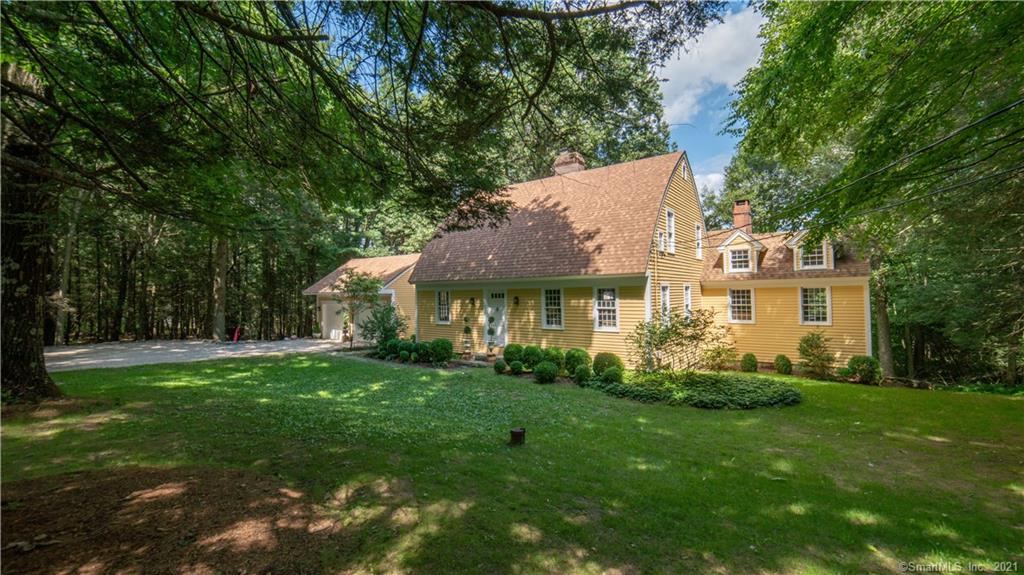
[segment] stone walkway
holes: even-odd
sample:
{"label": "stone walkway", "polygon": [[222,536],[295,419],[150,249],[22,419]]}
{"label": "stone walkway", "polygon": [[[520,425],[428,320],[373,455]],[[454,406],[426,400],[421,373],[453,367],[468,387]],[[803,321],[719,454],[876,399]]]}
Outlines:
{"label": "stone walkway", "polygon": [[293,340],[240,342],[233,344],[216,343],[208,340],[170,340],[127,342],[114,342],[68,346],[48,347],[44,351],[47,370],[55,372],[81,369],[122,367],[138,365],[166,363],[182,363],[209,360],[293,353],[316,353],[342,349],[343,343],[335,341],[314,339],[297,339]]}

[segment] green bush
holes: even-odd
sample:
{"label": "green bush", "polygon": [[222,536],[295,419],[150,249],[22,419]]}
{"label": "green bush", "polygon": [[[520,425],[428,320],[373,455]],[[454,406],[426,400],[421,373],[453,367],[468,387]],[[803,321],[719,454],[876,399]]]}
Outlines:
{"label": "green bush", "polygon": [[802,360],[801,367],[804,374],[810,377],[822,379],[828,378],[831,374],[831,365],[833,357],[828,348],[829,340],[822,331],[807,333],[800,339],[798,349]]}
{"label": "green bush", "polygon": [[702,368],[711,371],[722,371],[727,369],[737,362],[738,355],[735,349],[728,345],[721,344],[710,347],[703,352],[700,364]]}
{"label": "green bush", "polygon": [[591,364],[591,360],[589,355],[586,350],[579,348],[572,348],[565,352],[565,368],[567,373],[574,374],[577,372],[578,367],[584,365],[589,368]]}
{"label": "green bush", "polygon": [[792,374],[792,362],[785,354],[776,355],[774,362],[774,369],[779,374],[789,375]]}
{"label": "green bush", "polygon": [[517,360],[518,361],[513,361],[509,363],[509,367],[510,371],[513,375],[518,375],[522,374],[524,370],[524,366],[522,362]]}
{"label": "green bush", "polygon": [[612,366],[605,369],[600,376],[601,381],[607,384],[615,383],[618,384],[623,384],[623,371],[621,367],[616,366]]}
{"label": "green bush", "polygon": [[522,361],[526,369],[531,369],[544,360],[544,355],[543,351],[539,346],[529,345],[524,348]]}
{"label": "green bush", "polygon": [[409,361],[412,363],[416,363],[420,360],[418,353],[414,352],[410,354]]}
{"label": "green bush", "polygon": [[522,361],[524,348],[519,344],[508,344],[503,351],[503,357],[506,362],[510,363],[516,361]]}
{"label": "green bush", "polygon": [[426,361],[431,357],[430,348],[429,344],[422,342],[417,342],[415,345],[415,352],[421,360]]}
{"label": "green bush", "polygon": [[550,383],[554,382],[558,374],[559,370],[558,366],[552,362],[548,361],[542,361],[533,367],[534,378],[536,382],[542,384]]}
{"label": "green bush", "polygon": [[576,369],[572,372],[575,383],[582,386],[591,379],[593,375],[589,365],[587,364],[576,365]]}
{"label": "green bush", "polygon": [[621,359],[616,354],[609,352],[601,352],[596,355],[593,362],[593,370],[596,376],[601,376],[607,368],[615,367],[619,368],[620,372],[624,369],[624,365]]}
{"label": "green bush", "polygon": [[740,363],[741,371],[746,372],[757,372],[758,368],[758,363],[755,354],[751,353],[747,353],[742,356]]}
{"label": "green bush", "polygon": [[408,321],[397,309],[390,305],[376,304],[370,309],[368,317],[358,323],[358,330],[361,338],[368,341],[377,343],[378,347],[383,343],[399,338],[399,334],[405,332],[408,328]]}
{"label": "green bush", "polygon": [[401,341],[397,339],[392,339],[387,342],[386,347],[386,359],[393,359],[399,356],[399,349]]}
{"label": "green bush", "polygon": [[503,359],[497,359],[495,362],[493,367],[496,374],[504,374],[508,367],[506,363]]}
{"label": "green bush", "polygon": [[410,355],[416,352],[416,345],[414,341],[408,340],[400,340],[399,351],[402,352],[406,352]]}
{"label": "green bush", "polygon": [[439,338],[430,342],[430,357],[433,364],[440,365],[446,364],[453,357],[453,345],[450,340],[443,338]]}
{"label": "green bush", "polygon": [[857,379],[860,383],[869,384],[875,384],[881,380],[881,371],[880,362],[874,357],[862,355],[856,355],[849,359],[847,367],[851,375]]}
{"label": "green bush", "polygon": [[402,362],[407,362],[410,360],[411,354],[406,350],[401,350],[399,354],[399,361]]}
{"label": "green bush", "polygon": [[[652,403],[668,401],[672,396],[669,392],[659,389],[614,382],[607,382],[602,379],[598,379],[587,382],[587,386],[601,391],[615,397],[630,399],[646,403]],[[610,368],[609,371],[616,370],[618,368]]]}
{"label": "green bush", "polygon": [[565,355],[562,349],[555,347],[551,347],[544,350],[544,361],[551,362],[557,367],[559,372],[561,372],[565,365]]}
{"label": "green bush", "polygon": [[724,374],[691,373],[682,378],[669,403],[682,404],[705,409],[750,409],[760,407],[772,407],[794,405],[802,401],[802,394],[793,386],[783,382],[764,377],[741,374]]}

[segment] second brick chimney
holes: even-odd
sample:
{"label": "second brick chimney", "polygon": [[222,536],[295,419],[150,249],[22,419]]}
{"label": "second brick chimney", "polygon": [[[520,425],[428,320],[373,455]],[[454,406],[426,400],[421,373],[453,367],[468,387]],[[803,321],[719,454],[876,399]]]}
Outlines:
{"label": "second brick chimney", "polygon": [[584,158],[578,153],[574,151],[564,151],[557,156],[553,165],[553,170],[556,175],[562,175],[568,173],[585,170],[585,165]]}
{"label": "second brick chimney", "polygon": [[733,228],[742,230],[748,234],[752,234],[752,218],[749,200],[745,199],[735,201],[733,209]]}

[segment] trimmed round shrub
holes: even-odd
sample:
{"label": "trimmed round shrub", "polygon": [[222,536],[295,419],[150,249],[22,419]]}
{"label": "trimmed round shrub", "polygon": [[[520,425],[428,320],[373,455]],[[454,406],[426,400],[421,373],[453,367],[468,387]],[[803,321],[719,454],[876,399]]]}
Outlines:
{"label": "trimmed round shrub", "polygon": [[513,375],[518,375],[522,374],[524,370],[524,366],[522,362],[517,360],[518,361],[513,361],[509,363],[509,367],[510,371]]}
{"label": "trimmed round shrub", "polygon": [[404,350],[402,350],[399,354],[399,361],[402,362],[408,362],[410,359],[411,355],[408,351]]}
{"label": "trimmed round shrub", "polygon": [[624,363],[616,354],[609,352],[601,352],[596,355],[593,362],[593,370],[596,376],[601,376],[608,368],[617,367],[621,373],[624,369]]}
{"label": "trimmed round shrub", "polygon": [[603,370],[600,377],[602,382],[606,384],[623,384],[623,372],[622,367],[612,366]]}
{"label": "trimmed round shrub", "polygon": [[563,369],[565,362],[565,355],[561,348],[555,347],[551,347],[544,350],[544,361],[551,362],[558,368],[559,372]]}
{"label": "trimmed round shrub", "polygon": [[586,364],[577,365],[573,373],[573,379],[576,384],[581,386],[588,382],[593,376],[590,366]]}
{"label": "trimmed round shrub", "polygon": [[847,367],[851,375],[857,379],[859,383],[870,384],[875,384],[881,380],[881,373],[880,362],[874,357],[862,355],[856,355],[849,359]]}
{"label": "trimmed round shrub", "polygon": [[436,364],[444,364],[451,360],[453,353],[453,345],[451,341],[445,338],[439,338],[430,342],[430,357],[432,362]]}
{"label": "trimmed round shrub", "polygon": [[540,384],[545,384],[554,382],[559,370],[558,366],[552,362],[548,361],[542,361],[533,367],[533,374],[536,382]]}
{"label": "trimmed round shrub", "polygon": [[778,374],[791,375],[793,366],[791,361],[784,353],[776,356],[774,363],[774,369]]}
{"label": "trimmed round shrub", "polygon": [[758,368],[758,364],[756,356],[752,353],[747,353],[742,356],[740,363],[741,371],[746,372],[756,372]]}
{"label": "trimmed round shrub", "polygon": [[399,349],[401,341],[397,339],[392,339],[387,342],[386,347],[386,354],[388,359],[394,358],[399,355]]}
{"label": "trimmed round shrub", "polygon": [[420,359],[425,361],[430,358],[430,347],[427,343],[423,342],[417,342],[415,345],[415,353],[418,355]]}
{"label": "trimmed round shrub", "polygon": [[416,352],[416,345],[414,341],[408,340],[400,340],[399,350],[400,352],[404,351],[411,355],[412,353]]}
{"label": "trimmed round shrub", "polygon": [[493,367],[496,374],[504,374],[508,367],[506,363],[503,359],[497,359],[495,362]]}
{"label": "trimmed round shrub", "polygon": [[672,384],[674,389],[669,403],[682,404],[705,409],[751,409],[761,407],[776,407],[796,404],[802,402],[802,395],[799,390],[788,383],[760,376],[732,373],[689,373],[679,377]]}
{"label": "trimmed round shrub", "polygon": [[531,369],[544,360],[544,355],[543,351],[539,346],[529,345],[524,348],[522,361],[526,369]]}
{"label": "trimmed round shrub", "polygon": [[579,366],[585,365],[589,368],[591,364],[591,360],[589,355],[586,350],[579,348],[572,348],[565,352],[565,368],[568,373],[575,374]]}
{"label": "trimmed round shrub", "polygon": [[412,353],[411,353],[409,357],[409,361],[412,363],[416,363],[420,360],[418,353],[414,352]]}
{"label": "trimmed round shrub", "polygon": [[516,361],[522,361],[524,347],[519,344],[508,344],[503,351],[503,357],[506,362],[510,363]]}

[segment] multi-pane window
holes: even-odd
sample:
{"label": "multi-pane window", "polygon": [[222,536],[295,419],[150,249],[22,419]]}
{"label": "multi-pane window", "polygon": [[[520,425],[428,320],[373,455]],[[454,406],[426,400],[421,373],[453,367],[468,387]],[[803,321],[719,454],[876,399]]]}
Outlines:
{"label": "multi-pane window", "polygon": [[657,232],[658,244],[658,250],[662,252],[666,251],[666,246],[665,233],[661,231]]}
{"label": "multi-pane window", "polygon": [[660,289],[661,320],[666,325],[669,323],[671,314],[671,292],[669,284],[661,284]]}
{"label": "multi-pane window", "polygon": [[826,267],[825,252],[824,244],[819,244],[815,246],[801,246],[800,252],[801,256],[800,264],[802,269],[815,268],[822,268]]}
{"label": "multi-pane window", "polygon": [[676,248],[675,221],[675,213],[671,210],[666,211],[666,222],[667,244],[668,252],[674,253]]}
{"label": "multi-pane window", "polygon": [[750,271],[751,267],[751,258],[749,249],[739,249],[737,250],[730,250],[729,254],[730,256],[730,271]]}
{"label": "multi-pane window", "polygon": [[617,293],[615,288],[597,288],[595,291],[595,329],[600,330],[614,330],[618,329],[618,316]]}
{"label": "multi-pane window", "polygon": [[702,260],[702,248],[703,244],[702,239],[702,229],[701,224],[697,223],[695,225],[695,257]]}
{"label": "multi-pane window", "polygon": [[542,325],[546,328],[562,328],[563,324],[562,289],[543,289]]}
{"label": "multi-pane window", "polygon": [[446,324],[451,322],[451,315],[450,292],[446,291],[438,291],[436,294],[436,307],[435,312],[436,318],[436,322],[440,324]]}
{"label": "multi-pane window", "polygon": [[692,290],[690,284],[684,284],[684,310],[686,317],[690,317],[692,310]]}
{"label": "multi-pane window", "polygon": [[822,288],[800,288],[800,294],[801,322],[805,324],[829,324],[829,303],[828,288],[820,287]]}
{"label": "multi-pane window", "polygon": [[729,289],[729,304],[728,306],[729,320],[733,322],[754,322],[753,309],[753,293],[751,289]]}

